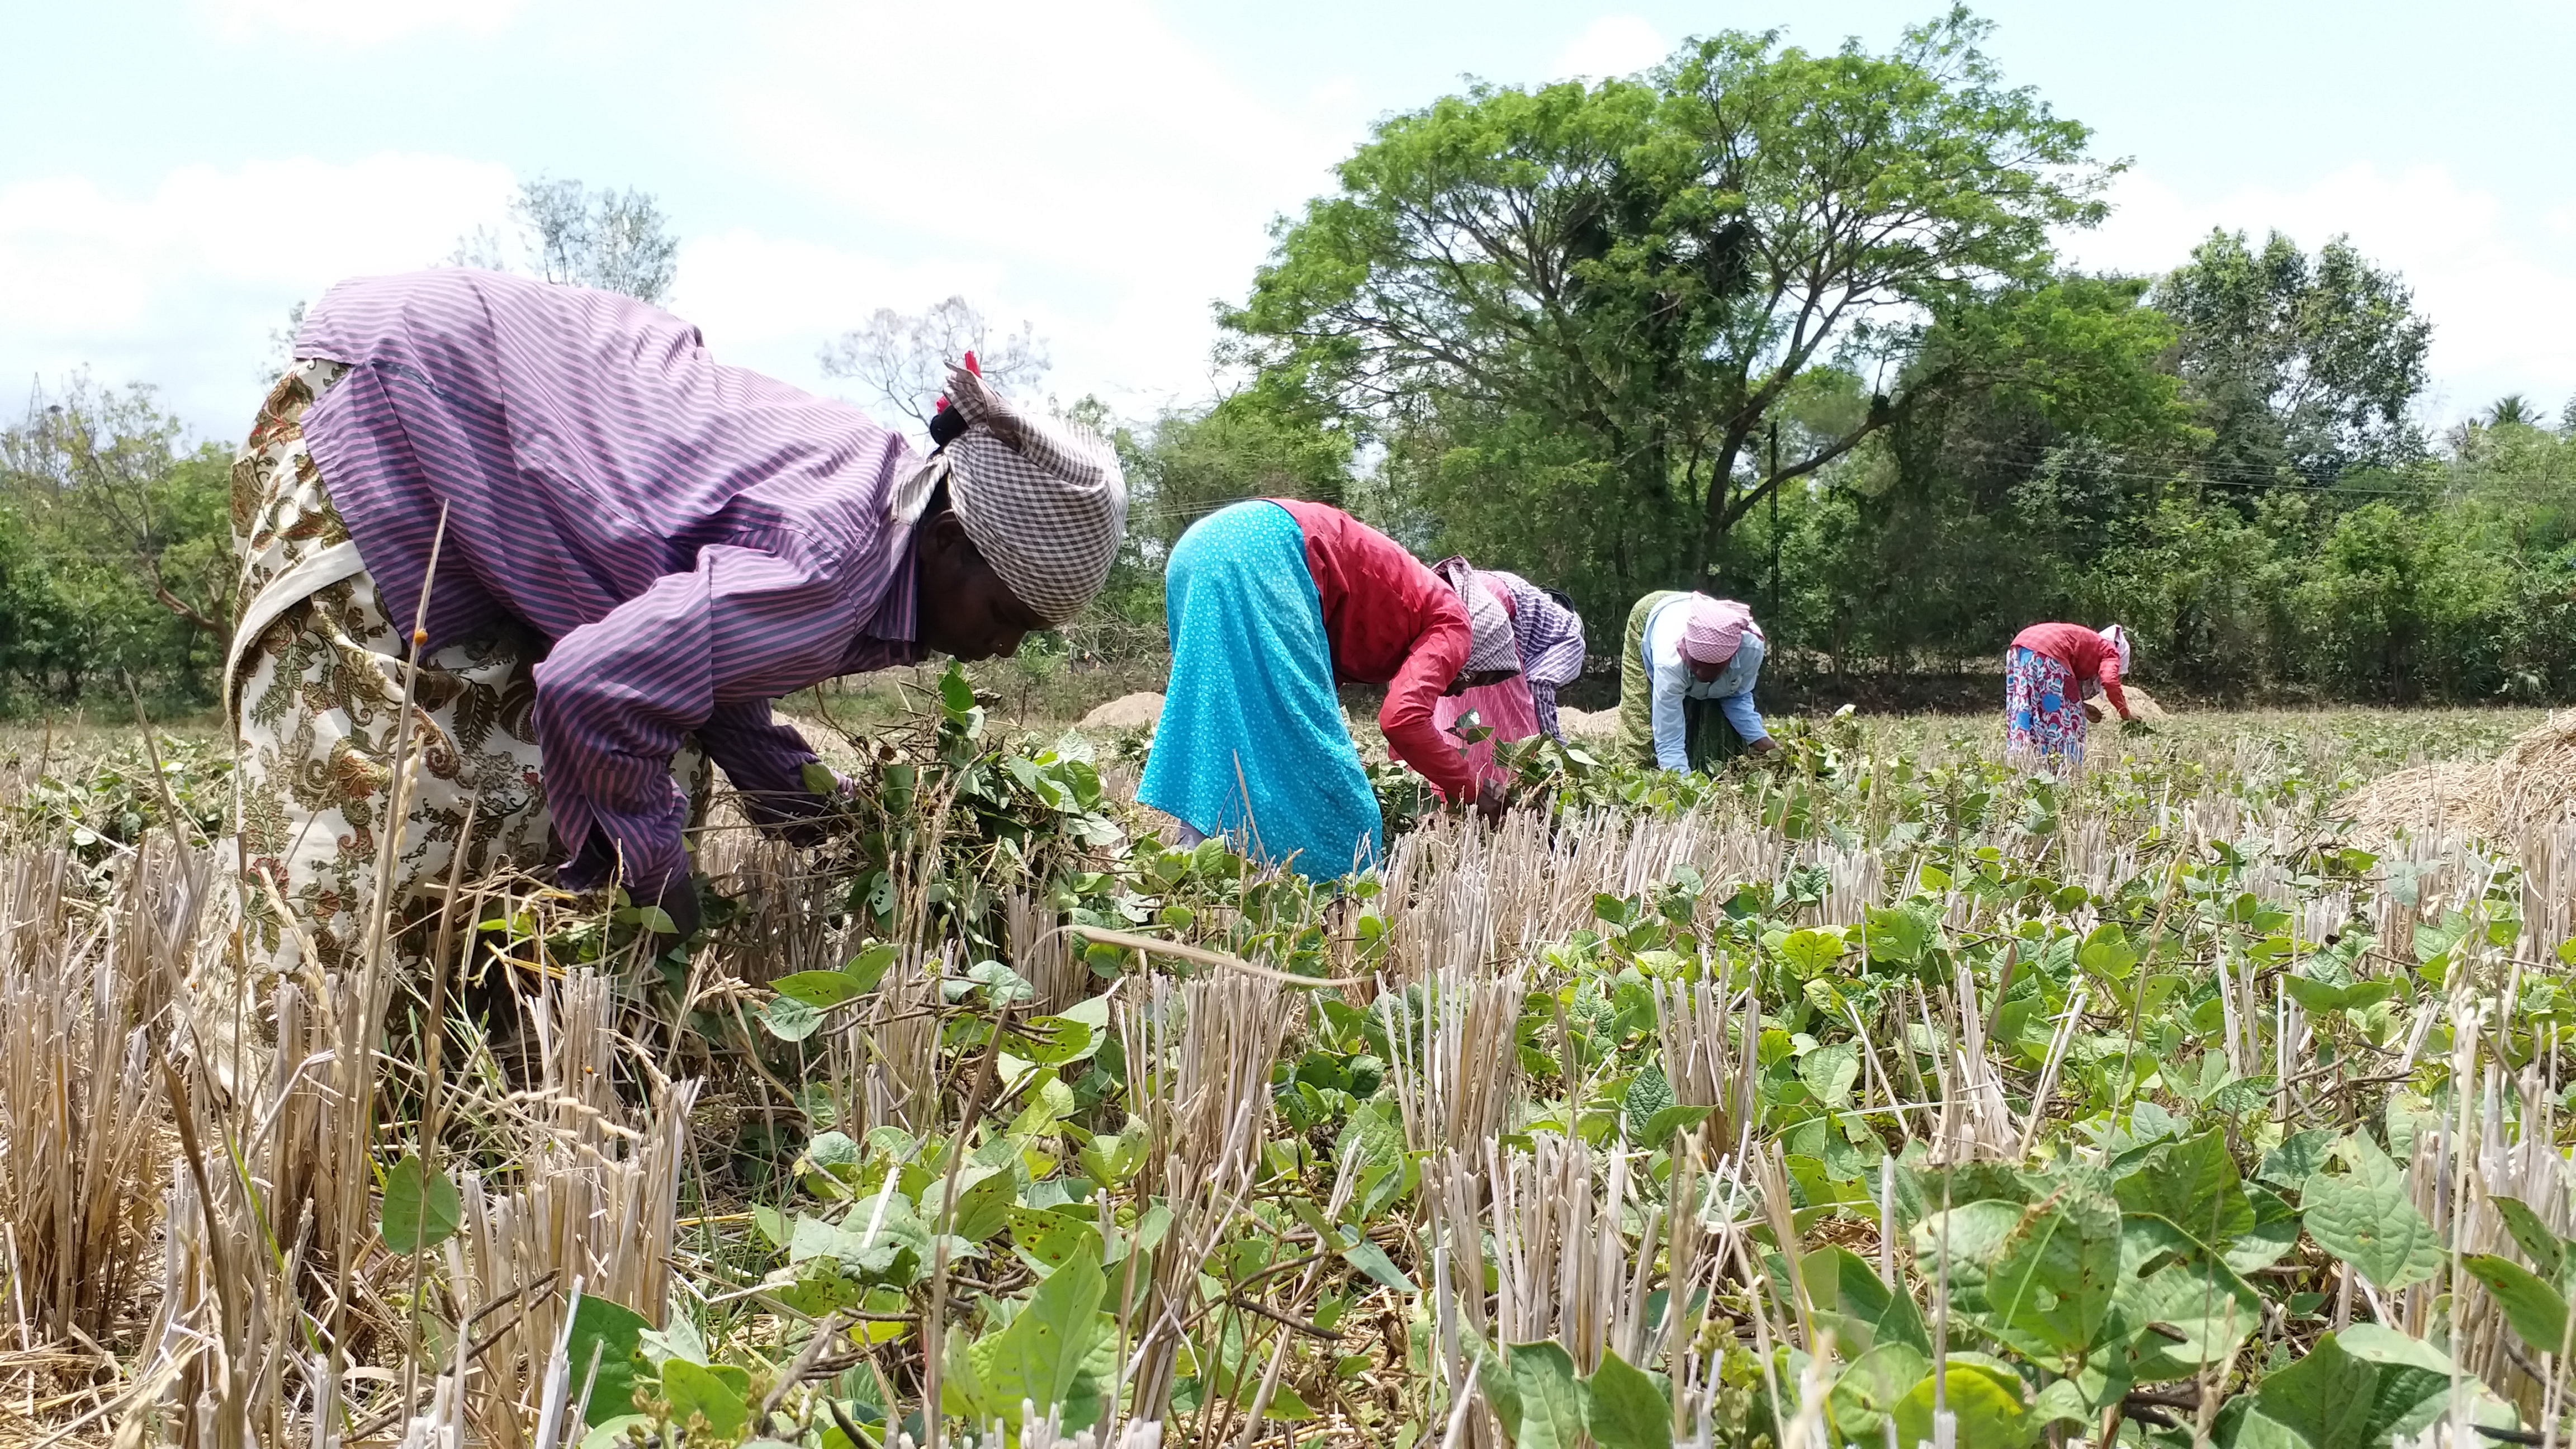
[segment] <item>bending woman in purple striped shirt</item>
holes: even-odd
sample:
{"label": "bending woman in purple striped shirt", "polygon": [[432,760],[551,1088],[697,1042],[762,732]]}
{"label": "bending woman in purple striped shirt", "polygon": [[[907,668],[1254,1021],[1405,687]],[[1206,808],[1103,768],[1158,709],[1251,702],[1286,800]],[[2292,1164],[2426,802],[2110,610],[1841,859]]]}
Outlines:
{"label": "bending woman in purple striped shirt", "polygon": [[[308,950],[329,970],[351,963],[372,899],[378,833],[399,829],[397,897],[445,878],[460,847],[468,874],[561,861],[577,887],[616,877],[690,933],[698,916],[681,833],[711,757],[769,827],[789,828],[821,807],[801,782],[812,749],[771,715],[770,700],[822,680],[946,653],[972,659],[1013,653],[1025,632],[1068,620],[1103,583],[1123,530],[1126,491],[1112,450],[1095,435],[1017,410],[962,368],[929,459],[856,409],[714,361],[693,326],[632,299],[492,273],[451,269],[342,282],[312,312],[235,468],[233,512],[243,603],[225,682],[235,729],[246,955],[279,970]],[[427,751],[404,821],[387,819],[397,708],[408,669]]]}

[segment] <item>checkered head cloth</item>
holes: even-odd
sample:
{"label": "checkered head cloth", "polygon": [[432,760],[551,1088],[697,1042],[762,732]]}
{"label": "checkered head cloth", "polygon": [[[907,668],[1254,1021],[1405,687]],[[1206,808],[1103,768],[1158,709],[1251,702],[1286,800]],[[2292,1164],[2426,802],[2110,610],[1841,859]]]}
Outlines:
{"label": "checkered head cloth", "polygon": [[1737,601],[1694,596],[1679,649],[1681,654],[1695,661],[1707,664],[1724,664],[1738,652],[1743,637],[1749,629],[1759,634],[1748,607]]}
{"label": "checkered head cloth", "polygon": [[1435,565],[1433,571],[1458,593],[1468,612],[1471,629],[1471,648],[1463,669],[1466,673],[1519,673],[1523,668],[1511,617],[1494,588],[1460,557],[1453,556]]}
{"label": "checkered head cloth", "polygon": [[951,371],[947,395],[968,426],[941,449],[935,464],[944,464],[953,507],[974,545],[1019,600],[1054,625],[1077,615],[1103,585],[1121,542],[1127,504],[1123,475],[1112,446],[1089,429],[1032,414],[1006,401],[976,374],[961,365]]}

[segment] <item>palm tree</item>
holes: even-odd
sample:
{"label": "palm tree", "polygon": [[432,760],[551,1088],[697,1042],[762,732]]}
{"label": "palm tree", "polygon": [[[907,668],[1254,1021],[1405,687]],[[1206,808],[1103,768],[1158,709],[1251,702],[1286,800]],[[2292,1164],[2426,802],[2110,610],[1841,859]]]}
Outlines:
{"label": "palm tree", "polygon": [[2524,394],[2512,393],[2497,399],[2491,406],[2485,419],[2487,426],[2496,427],[2508,425],[2539,426],[2541,422],[2538,410]]}

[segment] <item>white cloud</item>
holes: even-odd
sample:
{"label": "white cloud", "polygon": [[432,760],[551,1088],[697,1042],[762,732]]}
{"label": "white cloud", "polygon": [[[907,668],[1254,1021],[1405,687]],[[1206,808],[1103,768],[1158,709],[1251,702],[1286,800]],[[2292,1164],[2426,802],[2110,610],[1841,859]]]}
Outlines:
{"label": "white cloud", "polygon": [[1633,15],[1611,15],[1596,19],[1556,57],[1551,75],[1596,78],[1627,75],[1655,65],[1668,56],[1671,46],[1649,21]]}
{"label": "white cloud", "polygon": [[2556,217],[2517,216],[2494,194],[2463,184],[2440,166],[2418,166],[2393,174],[2359,163],[2291,188],[2248,188],[2217,196],[2188,196],[2150,173],[2132,172],[2116,183],[2114,216],[2103,228],[2070,238],[2067,249],[2082,266],[2146,273],[2170,269],[2216,226],[2257,238],[2276,228],[2311,252],[2338,233],[2376,263],[2397,270],[2414,293],[2416,309],[2435,324],[2429,366],[2435,382],[2427,409],[2437,421],[2478,409],[2500,394],[2518,391],[2555,402],[2576,391],[2576,260],[2560,249],[2533,245],[2551,230]]}
{"label": "white cloud", "polygon": [[388,153],[341,166],[307,159],[258,161],[227,172],[200,165],[173,171],[145,196],[115,195],[83,178],[39,178],[0,190],[0,382],[55,381],[76,368],[89,367],[102,383],[162,382],[170,406],[202,432],[237,436],[257,399],[269,335],[296,300],[311,301],[344,276],[419,267],[447,255],[462,232],[502,220],[513,180],[507,167],[443,156]]}
{"label": "white cloud", "polygon": [[351,46],[373,46],[438,28],[456,28],[478,36],[496,33],[523,8],[527,0],[202,0],[201,9],[218,34],[232,42],[263,34],[279,32]]}
{"label": "white cloud", "polygon": [[[1094,391],[1135,404],[1204,392],[1211,300],[1241,296],[1269,246],[1264,223],[1330,185],[1329,167],[1352,141],[1346,128],[1272,110],[1135,0],[1074,7],[1034,0],[998,0],[966,10],[810,4],[769,12],[751,50],[764,58],[760,71],[714,83],[729,153],[848,210],[862,251],[905,266],[932,257],[989,274],[993,295],[973,298],[992,315],[1031,315],[1055,343],[1055,385],[1071,393]],[[856,310],[817,329],[817,339],[865,314]],[[936,65],[853,58],[941,56]]]}

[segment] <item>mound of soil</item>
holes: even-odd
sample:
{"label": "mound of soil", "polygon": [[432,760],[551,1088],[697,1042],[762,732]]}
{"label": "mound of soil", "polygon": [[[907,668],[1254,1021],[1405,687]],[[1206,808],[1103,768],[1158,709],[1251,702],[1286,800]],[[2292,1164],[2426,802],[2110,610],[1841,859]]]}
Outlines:
{"label": "mound of soil", "polygon": [[1099,732],[1154,727],[1158,721],[1165,702],[1165,695],[1154,692],[1139,692],[1120,697],[1096,707],[1080,720],[1078,729]]}
{"label": "mound of soil", "polygon": [[1615,735],[1618,727],[1618,710],[1614,707],[1590,712],[1559,706],[1558,717],[1560,730],[1568,738],[1607,738]]}
{"label": "mound of soil", "polygon": [[2576,812],[2576,712],[2556,716],[2517,737],[2496,760],[2432,762],[2387,775],[2355,794],[2350,807],[2361,837],[2384,842],[2399,828],[2434,829],[2496,841],[2518,841],[2530,827],[2558,823]]}

